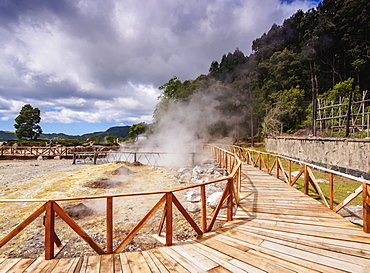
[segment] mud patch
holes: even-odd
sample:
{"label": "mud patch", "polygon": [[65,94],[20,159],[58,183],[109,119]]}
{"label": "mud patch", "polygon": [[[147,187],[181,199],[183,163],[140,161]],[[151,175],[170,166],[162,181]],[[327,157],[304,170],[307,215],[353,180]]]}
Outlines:
{"label": "mud patch", "polygon": [[113,188],[119,187],[123,185],[123,182],[110,178],[103,178],[96,181],[90,182],[85,183],[84,185],[85,187],[94,188],[100,188],[104,189]]}
{"label": "mud patch", "polygon": [[79,204],[68,205],[63,208],[63,209],[70,217],[75,218],[81,218],[89,216],[94,214],[94,210],[88,207],[82,203],[77,203]]}
{"label": "mud patch", "polygon": [[130,175],[135,173],[134,171],[130,169],[125,166],[122,166],[118,168],[117,169],[112,171],[111,173],[110,171],[110,175],[116,175],[114,176],[125,175]]}

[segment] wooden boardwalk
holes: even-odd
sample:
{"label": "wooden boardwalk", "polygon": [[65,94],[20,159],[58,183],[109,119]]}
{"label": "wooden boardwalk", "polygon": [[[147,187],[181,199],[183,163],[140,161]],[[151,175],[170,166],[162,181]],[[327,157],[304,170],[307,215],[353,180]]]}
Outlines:
{"label": "wooden boardwalk", "polygon": [[226,223],[223,227],[213,232],[205,234],[202,238],[191,240],[168,247],[163,247],[146,251],[97,256],[57,259],[46,261],[42,258],[34,259],[0,259],[0,272],[119,272],[279,272],[370,272],[370,235],[333,212],[315,200],[290,187],[283,182],[258,170],[247,165],[243,165],[241,202],[233,222]]}

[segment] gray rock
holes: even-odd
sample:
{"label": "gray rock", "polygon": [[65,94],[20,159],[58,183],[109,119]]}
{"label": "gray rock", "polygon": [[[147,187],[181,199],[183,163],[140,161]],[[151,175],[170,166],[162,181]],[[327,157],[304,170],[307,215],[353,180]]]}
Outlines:
{"label": "gray rock", "polygon": [[340,214],[344,217],[355,217],[361,219],[363,218],[363,207],[359,205],[349,205],[347,206],[346,206],[339,211],[339,215]]}
{"label": "gray rock", "polygon": [[216,207],[220,200],[222,196],[223,192],[216,192],[212,194],[207,198],[207,202],[206,202],[209,207],[214,208]]}
{"label": "gray rock", "polygon": [[185,204],[185,209],[189,212],[195,213],[200,211],[201,209],[200,210],[200,205],[198,203],[194,203],[188,202],[186,203]]}
{"label": "gray rock", "polygon": [[185,197],[187,201],[192,202],[199,202],[201,200],[200,193],[193,190],[190,190],[186,192]]}
{"label": "gray rock", "polygon": [[330,182],[324,179],[316,179],[317,182],[320,183],[328,184]]}

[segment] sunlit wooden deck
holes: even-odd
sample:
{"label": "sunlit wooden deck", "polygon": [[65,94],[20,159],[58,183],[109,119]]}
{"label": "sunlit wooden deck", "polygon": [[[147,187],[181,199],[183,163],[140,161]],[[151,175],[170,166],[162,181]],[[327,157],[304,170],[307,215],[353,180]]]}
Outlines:
{"label": "sunlit wooden deck", "polygon": [[57,259],[46,261],[42,257],[35,259],[0,259],[0,272],[159,272],[331,272],[370,272],[370,235],[333,212],[317,201],[305,195],[281,181],[247,165],[243,165],[241,201],[233,222],[226,223],[223,227],[200,238],[167,247],[163,247],[146,251],[97,256],[81,257],[65,259]]}

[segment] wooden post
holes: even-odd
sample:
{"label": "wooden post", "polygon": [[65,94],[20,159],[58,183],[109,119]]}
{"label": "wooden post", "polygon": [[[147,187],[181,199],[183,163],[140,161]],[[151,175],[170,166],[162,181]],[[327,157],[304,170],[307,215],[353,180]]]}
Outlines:
{"label": "wooden post", "polygon": [[113,253],[113,199],[112,197],[108,197],[106,201],[106,231],[107,249],[107,253]]}
{"label": "wooden post", "polygon": [[228,180],[228,191],[230,195],[228,198],[227,203],[227,221],[232,221],[233,219],[233,193],[232,195],[233,178],[232,178]]}
{"label": "wooden post", "polygon": [[329,203],[330,209],[333,209],[333,205],[334,193],[334,177],[333,173],[329,173],[329,192],[330,190],[329,194],[330,198]]}
{"label": "wooden post", "polygon": [[201,185],[200,187],[201,191],[201,205],[202,223],[202,231],[204,234],[207,230],[207,219],[206,202],[206,192],[205,185]]}
{"label": "wooden post", "polygon": [[172,211],[172,192],[168,192],[170,193],[166,193],[166,246],[171,246],[172,244],[172,238],[173,234],[172,223],[173,218]]}
{"label": "wooden post", "polygon": [[309,177],[307,167],[307,165],[304,165],[304,194],[307,195],[308,195],[309,191]]}
{"label": "wooden post", "polygon": [[369,233],[370,233],[370,184],[367,184],[370,182],[365,182],[367,181],[363,182],[363,228],[364,232]]}
{"label": "wooden post", "polygon": [[44,245],[45,251],[45,260],[50,260],[54,258],[54,241],[53,239],[54,235],[55,217],[55,213],[53,208],[54,202],[50,201],[49,200],[46,204],[46,208],[45,227],[45,247]]}
{"label": "wooden post", "polygon": [[94,165],[96,165],[98,154],[97,150],[96,152],[95,150],[93,158]]}
{"label": "wooden post", "polygon": [[73,156],[73,163],[71,164],[75,164],[76,162],[76,147],[74,147]]}
{"label": "wooden post", "polygon": [[288,174],[289,174],[288,178],[289,186],[291,184],[292,178],[291,172],[292,168],[292,163],[290,159],[288,162]]}
{"label": "wooden post", "polygon": [[276,156],[276,178],[280,179],[279,178],[280,175],[279,170],[279,166],[280,168],[279,163],[279,158],[280,157]]}
{"label": "wooden post", "polygon": [[262,153],[260,153],[259,156],[259,170],[262,170]]}

